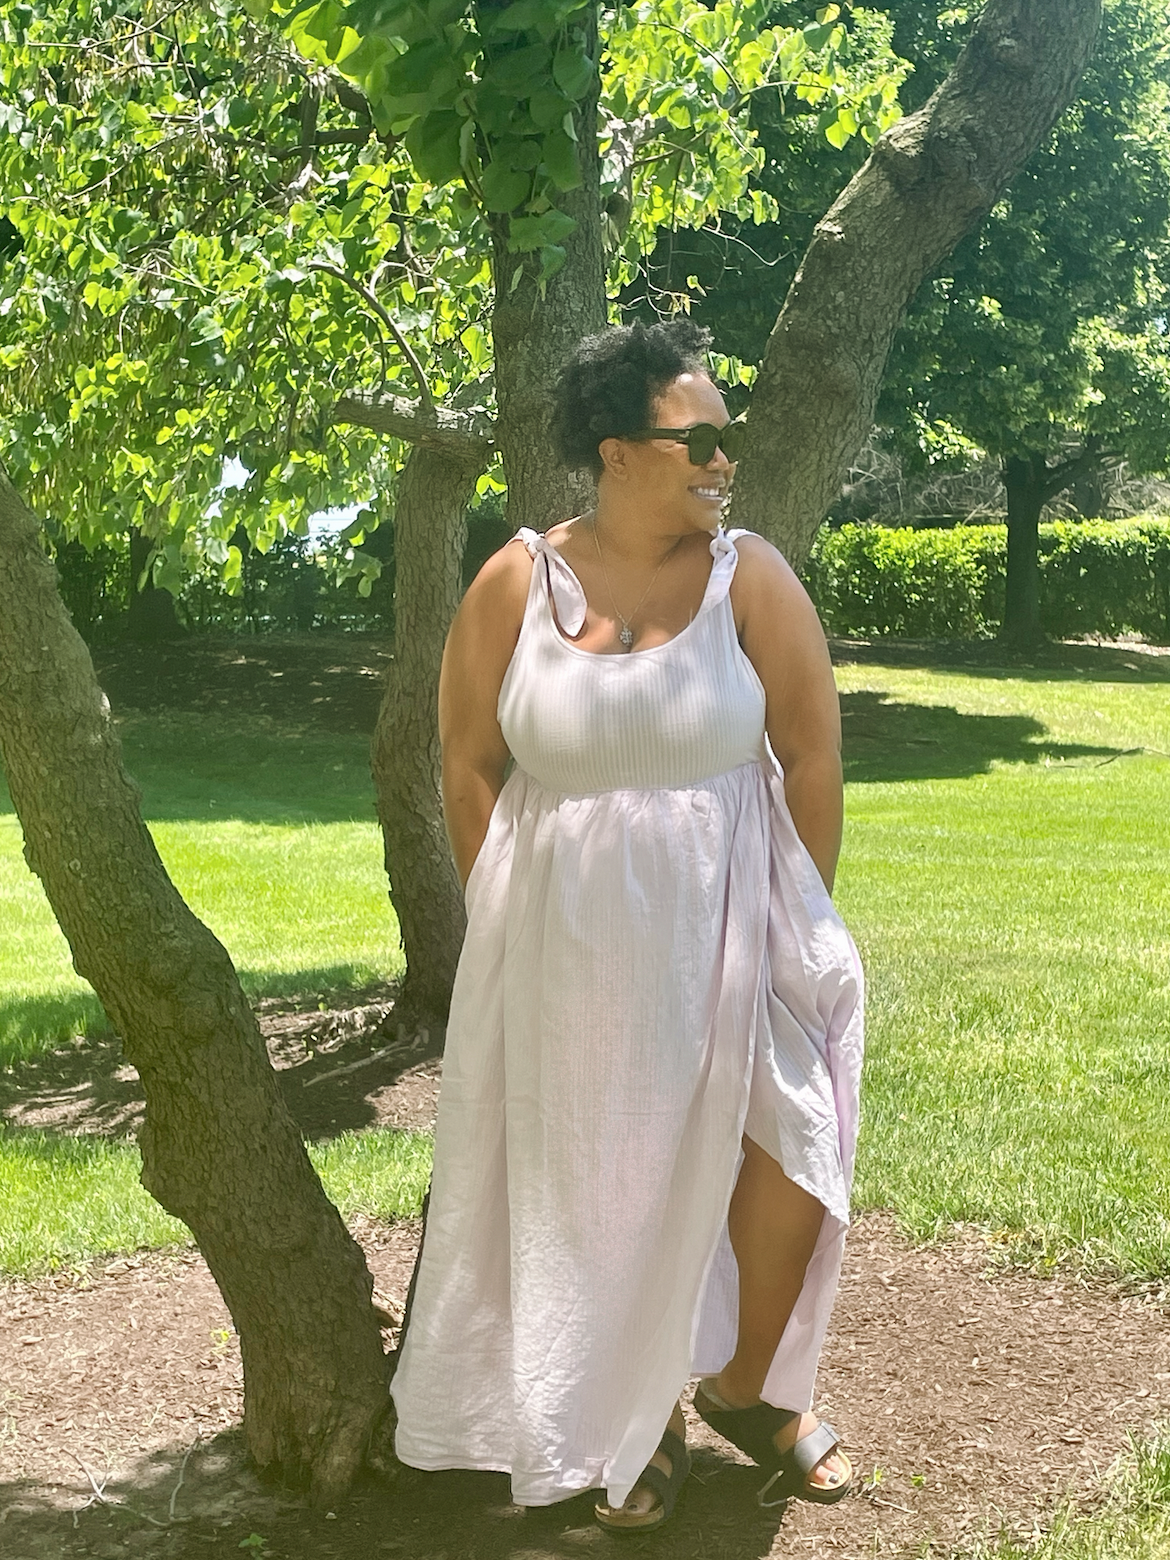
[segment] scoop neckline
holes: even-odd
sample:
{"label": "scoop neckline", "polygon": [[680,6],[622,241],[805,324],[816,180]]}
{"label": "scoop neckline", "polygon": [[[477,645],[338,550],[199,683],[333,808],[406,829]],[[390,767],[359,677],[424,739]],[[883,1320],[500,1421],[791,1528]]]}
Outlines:
{"label": "scoop neckline", "polygon": [[[549,623],[556,640],[574,654],[601,661],[627,662],[639,657],[653,655],[669,648],[691,631],[702,618],[707,610],[707,599],[715,569],[721,559],[712,554],[709,572],[699,609],[681,630],[663,643],[640,650],[631,650],[624,652],[595,652],[586,650],[572,642],[563,632],[557,618],[550,579],[546,595]],[[552,543],[546,541],[546,547],[556,553],[558,560],[572,578],[588,607],[588,599],[579,579],[572,567]],[[712,536],[712,541],[721,536],[727,539],[726,529],[721,525]],[[736,544],[729,542],[733,549]]]}

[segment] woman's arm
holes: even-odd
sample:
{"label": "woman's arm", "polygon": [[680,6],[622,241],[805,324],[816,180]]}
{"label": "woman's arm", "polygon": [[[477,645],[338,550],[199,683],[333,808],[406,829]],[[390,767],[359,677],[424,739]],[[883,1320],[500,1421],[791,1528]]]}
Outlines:
{"label": "woman's arm", "polygon": [[443,656],[439,693],[439,730],[442,753],[442,788],[445,819],[457,870],[464,886],[486,834],[490,816],[502,786],[509,755],[496,715],[502,681],[519,636],[531,573],[531,559],[522,544],[510,543],[487,561],[466,593],[451,626]]}
{"label": "woman's arm", "polygon": [[841,842],[843,815],[840,708],[826,641],[814,608],[801,583],[778,551],[760,537],[742,537],[737,544],[741,556],[731,593],[743,647],[761,679],[766,695],[766,728],[771,745],[784,771],[785,795],[797,832],[831,893]]}

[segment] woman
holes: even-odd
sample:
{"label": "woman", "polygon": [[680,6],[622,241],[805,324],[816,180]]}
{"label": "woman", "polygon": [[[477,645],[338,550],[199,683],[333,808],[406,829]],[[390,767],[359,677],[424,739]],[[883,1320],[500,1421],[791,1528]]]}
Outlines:
{"label": "woman", "polygon": [[824,638],[809,599],[780,555],[760,537],[719,530],[740,437],[702,363],[707,333],[683,320],[611,330],[584,341],[560,379],[552,425],[565,460],[598,476],[596,510],[540,534],[525,531],[489,560],[467,593],[448,638],[440,696],[444,799],[452,847],[468,896],[468,930],[453,997],[439,1113],[432,1198],[413,1314],[395,1381],[399,1456],[414,1467],[509,1470],[516,1501],[533,1506],[602,1486],[597,1520],[613,1528],[653,1527],[669,1516],[689,1465],[678,1396],[692,1370],[706,1374],[695,1397],[700,1414],[770,1474],[761,1499],[837,1500],[850,1489],[851,1467],[809,1409],[846,1229],[861,1046],[860,973],[852,943],[829,901],[842,827],[838,704]]}

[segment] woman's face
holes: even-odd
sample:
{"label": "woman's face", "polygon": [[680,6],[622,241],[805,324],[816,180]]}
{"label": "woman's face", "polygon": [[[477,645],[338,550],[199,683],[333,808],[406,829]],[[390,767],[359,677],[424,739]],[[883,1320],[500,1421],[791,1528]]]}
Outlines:
{"label": "woman's face", "polygon": [[[638,501],[688,523],[688,528],[712,531],[719,523],[736,467],[718,446],[706,465],[692,465],[687,444],[669,439],[639,440],[604,440],[600,449],[608,472],[616,475]],[[699,423],[709,423],[720,429],[730,420],[723,398],[714,383],[703,373],[684,373],[669,384],[651,407],[651,426],[684,429]]]}

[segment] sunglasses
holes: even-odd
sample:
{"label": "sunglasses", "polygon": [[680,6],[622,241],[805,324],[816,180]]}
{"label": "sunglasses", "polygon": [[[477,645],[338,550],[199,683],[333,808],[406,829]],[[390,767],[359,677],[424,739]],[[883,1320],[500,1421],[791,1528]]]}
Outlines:
{"label": "sunglasses", "polygon": [[627,437],[634,441],[642,441],[659,438],[668,438],[687,445],[690,463],[699,466],[709,464],[718,448],[722,449],[729,462],[736,463],[742,455],[747,433],[747,424],[742,421],[733,421],[720,428],[708,423],[700,423],[688,428],[662,428],[650,429]]}

